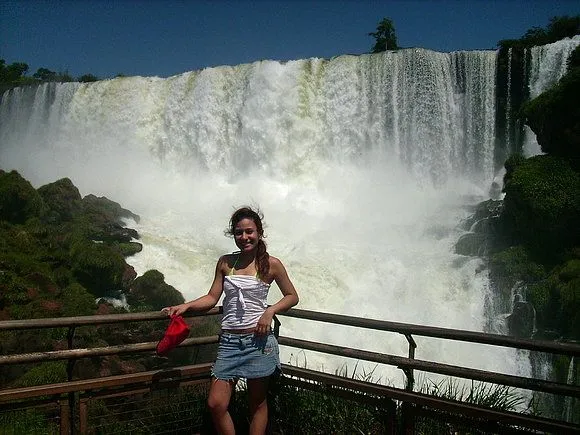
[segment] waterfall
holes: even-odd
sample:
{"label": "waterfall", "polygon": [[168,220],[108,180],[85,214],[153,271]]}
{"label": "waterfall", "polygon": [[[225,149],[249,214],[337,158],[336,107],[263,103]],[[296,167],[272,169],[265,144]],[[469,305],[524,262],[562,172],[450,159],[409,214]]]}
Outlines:
{"label": "waterfall", "polygon": [[505,131],[505,142],[506,140],[505,148],[511,151],[512,147],[510,139],[511,116],[512,107],[511,106],[511,91],[512,69],[512,54],[513,50],[511,46],[508,50],[508,69],[507,74],[506,105],[505,110],[506,114]]}
{"label": "waterfall", "polygon": [[[567,38],[554,43],[541,46],[532,47],[530,50],[531,59],[530,68],[530,76],[528,80],[529,98],[533,99],[557,83],[567,70],[567,60],[571,53],[580,43],[580,35],[577,35],[572,38]],[[528,126],[524,126],[524,144],[523,148],[525,156],[532,156],[542,153],[540,147],[535,138],[535,135]]]}
{"label": "waterfall", "polygon": [[[236,248],[222,235],[234,206],[257,203],[265,214],[267,242],[271,253],[283,261],[301,296],[300,308],[372,318],[480,331],[486,327],[484,305],[491,289],[480,259],[455,255],[453,245],[463,232],[458,223],[470,214],[469,206],[487,198],[494,173],[496,51],[440,53],[419,48],[377,54],[281,62],[271,61],[203,69],[164,79],[153,77],[126,77],[92,83],[49,84],[9,91],[3,95],[0,108],[0,160],[2,169],[16,169],[36,186],[69,176],[83,194],[105,195],[142,216],[140,224],[130,223],[141,233],[144,250],[128,260],[140,274],[155,267],[189,300],[208,291],[218,256]],[[529,363],[523,352],[416,337],[417,358],[523,375],[529,374]],[[407,340],[398,336],[282,318],[282,335],[406,356]],[[282,361],[333,371],[345,361],[283,349]],[[376,379],[392,384],[403,384],[403,376],[395,367],[375,370]],[[272,285],[270,303],[279,299],[279,290]]]}

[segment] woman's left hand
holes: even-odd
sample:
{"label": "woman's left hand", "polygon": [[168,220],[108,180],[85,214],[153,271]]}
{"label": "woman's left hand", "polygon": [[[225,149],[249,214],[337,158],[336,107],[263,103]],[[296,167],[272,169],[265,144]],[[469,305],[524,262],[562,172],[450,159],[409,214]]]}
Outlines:
{"label": "woman's left hand", "polygon": [[273,317],[274,313],[268,309],[262,314],[257,324],[255,333],[258,335],[267,335],[270,331]]}

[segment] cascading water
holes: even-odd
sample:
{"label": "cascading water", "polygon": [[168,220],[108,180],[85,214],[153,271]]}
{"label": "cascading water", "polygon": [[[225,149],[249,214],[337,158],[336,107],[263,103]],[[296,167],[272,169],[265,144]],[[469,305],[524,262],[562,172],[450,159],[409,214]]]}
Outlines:
{"label": "cascading water", "polygon": [[[142,216],[141,223],[132,225],[142,234],[143,252],[128,260],[140,274],[155,267],[188,299],[204,294],[209,286],[218,256],[235,248],[222,234],[234,206],[257,203],[265,213],[270,251],[284,261],[301,297],[300,308],[403,322],[483,331],[485,323],[484,302],[489,291],[486,272],[478,272],[481,260],[454,255],[453,245],[463,231],[457,224],[470,213],[466,206],[485,199],[494,173],[496,51],[439,53],[417,48],[373,55],[343,56],[331,60],[311,59],[282,63],[271,61],[191,72],[166,79],[129,77],[84,84],[47,84],[36,88],[14,89],[3,96],[0,109],[0,160],[2,169],[16,169],[36,186],[69,176],[83,194],[105,195]],[[530,371],[526,356],[510,350],[418,338],[417,358],[526,375]],[[404,356],[408,347],[403,337],[283,318],[282,334]],[[341,362],[283,348],[282,361],[335,371]],[[396,369],[376,369],[373,377],[398,385],[404,378]],[[276,287],[272,286],[271,302],[280,297]]]}
{"label": "cascading water", "polygon": [[[531,56],[530,73],[528,84],[530,100],[535,98],[555,84],[566,73],[567,65],[567,60],[572,52],[580,43],[580,34],[572,38],[567,38],[554,43],[541,46],[531,47],[530,52]],[[536,140],[535,135],[528,126],[524,126],[524,143],[523,147],[524,155],[528,157],[542,153],[539,145]]]}

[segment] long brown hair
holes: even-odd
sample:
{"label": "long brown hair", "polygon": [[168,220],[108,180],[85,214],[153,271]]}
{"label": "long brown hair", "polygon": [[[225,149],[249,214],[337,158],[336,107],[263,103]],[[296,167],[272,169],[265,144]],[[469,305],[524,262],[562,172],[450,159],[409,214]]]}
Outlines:
{"label": "long brown hair", "polygon": [[227,236],[228,235],[233,237],[236,225],[243,219],[250,219],[255,223],[259,236],[259,238],[256,255],[256,265],[259,276],[263,279],[269,274],[269,256],[266,245],[263,239],[265,238],[262,221],[263,219],[263,215],[258,208],[255,210],[248,206],[244,206],[235,211],[230,218],[229,227],[226,231]]}

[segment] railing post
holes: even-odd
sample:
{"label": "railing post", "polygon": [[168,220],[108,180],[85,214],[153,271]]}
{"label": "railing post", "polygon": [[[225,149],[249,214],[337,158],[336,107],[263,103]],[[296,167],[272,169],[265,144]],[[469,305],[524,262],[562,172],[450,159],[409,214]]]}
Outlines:
{"label": "railing post", "polygon": [[87,433],[88,425],[87,427],[88,421],[88,398],[83,398],[85,399],[80,399],[79,404],[79,431],[81,435],[85,435]]}
{"label": "railing post", "polygon": [[[415,350],[417,346],[413,338],[410,334],[404,334],[409,344],[409,351],[408,355],[409,359],[414,359],[415,354]],[[414,373],[413,369],[407,369],[402,370],[406,373],[407,381],[406,389],[409,391],[413,391],[414,383]]]}
{"label": "railing post", "polygon": [[70,410],[69,403],[65,401],[59,401],[60,413],[60,435],[70,435],[70,425],[71,421],[70,416]]}
{"label": "railing post", "polygon": [[[69,424],[69,433],[72,435],[74,435],[76,431],[75,428],[75,393],[71,391],[68,395],[68,404],[69,410],[68,414]],[[67,362],[67,380],[70,382],[73,378],[73,372],[76,359],[69,359]],[[68,350],[73,349],[73,342],[75,330],[75,326],[70,326],[67,334],[67,338]]]}
{"label": "railing post", "polygon": [[388,435],[396,435],[396,414],[397,414],[395,402],[389,398],[384,398],[385,406],[385,418],[384,422],[385,426],[385,433]]}
{"label": "railing post", "polygon": [[276,315],[275,314],[273,318],[274,322],[274,331],[273,329],[274,336],[275,336],[277,340],[279,336],[279,332],[281,324],[281,323]]}

